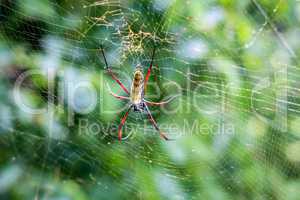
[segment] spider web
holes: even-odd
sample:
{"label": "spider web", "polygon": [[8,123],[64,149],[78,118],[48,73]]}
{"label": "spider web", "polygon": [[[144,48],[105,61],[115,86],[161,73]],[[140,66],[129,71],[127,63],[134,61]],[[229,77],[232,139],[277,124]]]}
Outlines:
{"label": "spider web", "polygon": [[[0,197],[21,199],[116,199],[125,198],[148,199],[233,199],[297,199],[299,184],[299,107],[298,30],[300,7],[299,2],[278,0],[270,3],[266,1],[177,1],[173,0],[159,1],[48,1],[27,0],[23,1],[5,1],[1,3],[0,64],[1,68],[0,133],[1,152]],[[146,94],[147,99],[157,102],[176,96],[169,105],[149,108],[161,128],[173,141],[167,142],[162,140],[149,122],[145,113],[130,113],[123,132],[128,139],[119,143],[116,136],[119,123],[127,108],[126,102],[116,100],[109,95],[109,90],[121,95],[127,95],[104,70],[105,66],[99,50],[101,44],[104,48],[108,62],[125,86],[129,89],[135,67],[140,63],[145,73],[150,65],[152,50],[156,48],[154,66]],[[16,84],[27,72],[30,76],[23,81],[20,90],[16,91]],[[23,102],[26,107],[45,110],[34,114],[23,109]],[[16,102],[16,94],[20,94],[20,99]]]}

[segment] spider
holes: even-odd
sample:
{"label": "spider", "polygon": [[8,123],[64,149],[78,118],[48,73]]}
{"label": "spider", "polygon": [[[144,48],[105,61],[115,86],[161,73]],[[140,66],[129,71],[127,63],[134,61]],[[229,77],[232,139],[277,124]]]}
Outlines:
{"label": "spider", "polygon": [[128,100],[129,104],[128,109],[123,117],[119,126],[118,127],[118,141],[125,140],[122,136],[122,128],[124,125],[129,114],[132,109],[136,112],[146,112],[148,116],[149,120],[160,135],[165,141],[170,139],[161,131],[151,113],[148,106],[158,106],[163,105],[168,103],[175,98],[175,96],[168,99],[168,100],[161,102],[154,102],[148,101],[144,98],[145,96],[145,92],[149,78],[151,73],[155,52],[155,48],[153,48],[153,51],[149,68],[148,68],[146,76],[144,77],[141,65],[138,64],[135,69],[131,86],[130,93],[127,89],[112,71],[111,67],[109,67],[104,51],[101,45],[101,52],[105,63],[106,69],[114,81],[116,81],[121,88],[126,92],[129,97],[117,95],[111,91],[110,92],[111,95],[120,100]]}

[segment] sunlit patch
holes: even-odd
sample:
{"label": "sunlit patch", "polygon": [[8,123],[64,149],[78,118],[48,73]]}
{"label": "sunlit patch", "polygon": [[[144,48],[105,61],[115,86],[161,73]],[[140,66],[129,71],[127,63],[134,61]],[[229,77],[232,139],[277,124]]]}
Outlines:
{"label": "sunlit patch", "polygon": [[242,67],[236,65],[232,60],[226,58],[222,58],[220,57],[218,58],[214,58],[209,61],[209,66],[220,73],[221,73],[225,75],[228,81],[227,85],[225,86],[228,88],[233,92],[238,92],[241,83],[239,73],[242,69]]}
{"label": "sunlit patch", "polygon": [[[44,57],[41,57],[40,61],[39,62],[39,66],[44,74],[47,74],[49,76],[48,78],[52,77],[56,74],[51,74],[53,73],[56,73],[56,69],[57,70],[59,66],[60,58],[55,55],[51,54],[53,55],[48,55]],[[48,73],[52,73],[50,74]]]}
{"label": "sunlit patch", "polygon": [[165,146],[166,150],[170,153],[169,154],[173,160],[174,162],[183,164],[184,163],[185,163],[187,156],[186,158],[186,154],[183,148],[180,143],[181,142],[173,142],[171,143],[167,143]]}
{"label": "sunlit patch", "polygon": [[198,17],[198,20],[194,21],[197,23],[195,25],[199,27],[201,30],[205,31],[209,31],[213,29],[223,20],[224,20],[224,13],[223,9],[217,7],[215,8],[214,8],[205,12],[204,14],[200,13]]}
{"label": "sunlit patch", "polygon": [[295,28],[291,30],[287,33],[286,34],[286,39],[291,47],[294,49],[299,49],[300,43],[299,38],[298,40],[300,33],[300,28],[298,27],[296,28]]}
{"label": "sunlit patch", "polygon": [[175,1],[173,0],[155,0],[153,4],[153,6],[156,10],[161,11],[165,10],[171,6],[171,4]]}
{"label": "sunlit patch", "polygon": [[291,132],[292,134],[298,137],[300,137],[300,117],[295,118],[297,119],[291,120],[291,126],[290,124]]}
{"label": "sunlit patch", "polygon": [[19,5],[22,12],[23,13],[28,16],[35,17],[39,17],[47,19],[47,17],[52,16],[53,16],[56,14],[55,10],[52,6],[52,4],[49,4],[48,1],[30,0],[25,0],[21,1],[17,1],[20,2],[20,5]]}
{"label": "sunlit patch", "polygon": [[60,38],[52,36],[46,36],[42,41],[42,46],[44,50],[45,50],[47,54],[54,55],[58,57],[59,57],[63,54],[64,50],[65,41]]}
{"label": "sunlit patch", "polygon": [[95,105],[97,100],[96,94],[95,91],[85,87],[81,87],[79,86],[75,92],[72,100],[73,104],[72,104],[75,111],[81,113],[87,113],[87,112],[92,110],[91,105]]}
{"label": "sunlit patch", "polygon": [[285,152],[287,157],[290,161],[300,163],[300,153],[299,155],[300,149],[300,141],[297,142],[293,143],[292,143],[288,145]]}
{"label": "sunlit patch", "polygon": [[157,188],[157,189],[162,195],[163,196],[168,199],[173,199],[177,200],[186,199],[184,192],[183,192],[178,184],[177,180],[173,180],[173,178],[167,174],[157,173],[155,177]]}
{"label": "sunlit patch", "polygon": [[300,2],[298,2],[295,7],[294,7],[297,20],[300,22]]}
{"label": "sunlit patch", "polygon": [[4,67],[5,66],[7,66],[12,63],[12,59],[14,57],[12,56],[10,51],[9,53],[9,50],[5,48],[2,48],[0,45],[0,67],[1,65],[0,69]]}
{"label": "sunlit patch", "polygon": [[275,51],[274,52],[272,56],[271,54],[270,61],[271,63],[274,68],[280,70],[284,69],[284,66],[286,66],[290,64],[292,60],[291,59],[290,54],[285,50],[280,48]]}
{"label": "sunlit patch", "polygon": [[247,130],[248,134],[258,138],[261,137],[267,133],[267,127],[265,123],[259,119],[255,117],[252,117],[249,121],[246,128],[247,128]]}
{"label": "sunlit patch", "polygon": [[208,47],[205,43],[205,42],[200,39],[191,39],[193,40],[189,40],[178,47],[179,51],[176,53],[180,56],[182,56],[186,58],[194,60],[197,59],[201,59],[208,51]]}
{"label": "sunlit patch", "polygon": [[10,108],[4,105],[1,105],[0,103],[0,111],[1,109],[0,116],[0,136],[1,134],[1,133],[5,133],[5,130],[9,130],[11,129],[13,125],[12,118],[12,113]]}
{"label": "sunlit patch", "polygon": [[0,193],[8,192],[6,191],[11,188],[18,180],[22,174],[23,171],[21,167],[16,165],[10,165],[5,168],[1,168],[0,175]]}
{"label": "sunlit patch", "polygon": [[82,114],[91,112],[95,108],[97,101],[97,95],[95,89],[89,80],[89,77],[79,73],[80,72],[76,70],[71,68],[65,71],[64,88],[65,97],[67,101],[74,111],[75,111]]}
{"label": "sunlit patch", "polygon": [[45,130],[48,134],[48,136],[52,139],[58,140],[62,140],[66,139],[68,133],[68,129],[67,129],[58,121],[51,118],[51,117],[52,116],[47,113],[48,114],[44,115],[44,119],[43,125]]}

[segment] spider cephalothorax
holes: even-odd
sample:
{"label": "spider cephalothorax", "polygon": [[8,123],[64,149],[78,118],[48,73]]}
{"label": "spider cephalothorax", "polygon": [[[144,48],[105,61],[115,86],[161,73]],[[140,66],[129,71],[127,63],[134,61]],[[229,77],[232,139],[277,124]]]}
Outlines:
{"label": "spider cephalothorax", "polygon": [[111,92],[110,92],[112,95],[118,99],[128,100],[130,101],[128,110],[127,111],[123,117],[120,124],[118,128],[118,139],[122,141],[122,128],[124,124],[132,107],[135,112],[146,112],[150,121],[153,125],[155,129],[159,132],[161,137],[162,137],[166,140],[169,140],[166,136],[159,128],[150,111],[148,107],[148,105],[162,105],[167,103],[171,101],[174,97],[173,97],[166,101],[162,102],[152,102],[145,100],[144,96],[146,87],[150,76],[153,62],[153,60],[155,53],[155,48],[154,48],[152,56],[150,65],[147,72],[146,76],[144,77],[142,69],[142,68],[139,64],[136,68],[133,76],[133,80],[131,86],[130,93],[127,89],[115,75],[110,68],[107,63],[103,48],[101,46],[101,51],[105,62],[106,68],[108,72],[112,77],[129,96],[130,97],[120,96]]}

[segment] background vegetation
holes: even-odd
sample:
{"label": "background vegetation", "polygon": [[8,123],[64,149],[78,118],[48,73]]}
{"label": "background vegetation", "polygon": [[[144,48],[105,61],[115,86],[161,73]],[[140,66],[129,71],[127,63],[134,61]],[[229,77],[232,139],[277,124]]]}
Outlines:
{"label": "background vegetation", "polygon": [[[299,199],[300,193],[300,120],[299,93],[300,73],[299,68],[300,2],[295,0],[247,0],[243,1],[225,0],[200,1],[196,0],[91,1],[41,0],[1,0],[0,8],[0,199],[191,199]],[[126,86],[130,86],[131,77],[136,65],[141,63],[145,72],[150,63],[152,50],[156,46],[155,64],[146,97],[154,101],[160,101],[170,96],[179,95],[169,106],[150,108],[161,127],[172,140],[167,142],[161,139],[147,120],[146,114],[130,113],[123,135],[132,134],[127,141],[117,142],[117,128],[127,103],[111,98],[107,85],[116,93],[126,95],[104,70],[104,63],[99,50],[101,44],[104,48],[110,65]],[[16,83],[21,83],[18,91]]]}

